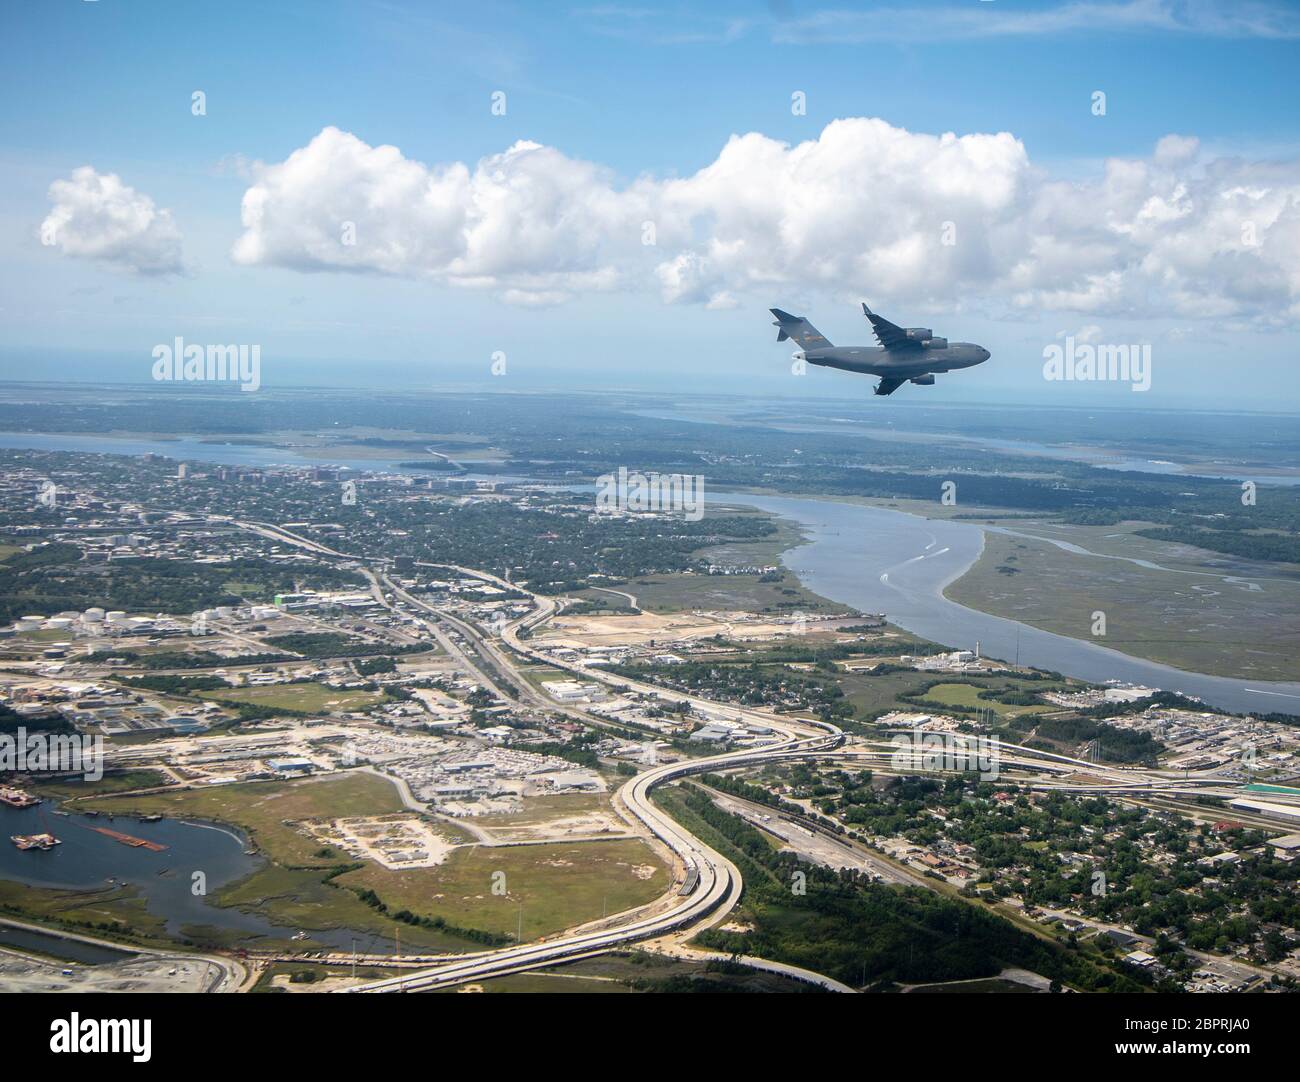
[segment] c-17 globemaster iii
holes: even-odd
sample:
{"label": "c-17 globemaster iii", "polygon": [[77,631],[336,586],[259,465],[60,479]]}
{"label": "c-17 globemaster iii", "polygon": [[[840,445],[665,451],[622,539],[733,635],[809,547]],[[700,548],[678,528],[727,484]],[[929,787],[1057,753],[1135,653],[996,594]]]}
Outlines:
{"label": "c-17 globemaster iii", "polygon": [[793,355],[795,360],[815,365],[881,376],[873,392],[878,395],[889,395],[905,382],[926,385],[934,385],[934,374],[978,365],[989,359],[990,352],[975,343],[953,342],[934,336],[929,328],[901,328],[873,313],[864,302],[863,312],[871,323],[880,346],[834,346],[805,319],[775,308],[771,310],[778,328],[778,342],[793,339],[802,348]]}

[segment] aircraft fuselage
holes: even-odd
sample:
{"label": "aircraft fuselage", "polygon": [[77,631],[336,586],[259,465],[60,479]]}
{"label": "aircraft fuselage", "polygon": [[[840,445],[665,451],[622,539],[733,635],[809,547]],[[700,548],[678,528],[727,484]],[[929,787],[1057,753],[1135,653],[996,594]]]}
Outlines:
{"label": "aircraft fuselage", "polygon": [[974,343],[952,342],[944,348],[890,351],[882,347],[862,346],[828,347],[801,351],[804,360],[810,364],[853,372],[902,379],[908,379],[931,373],[944,372],[976,366],[989,358],[989,352]]}

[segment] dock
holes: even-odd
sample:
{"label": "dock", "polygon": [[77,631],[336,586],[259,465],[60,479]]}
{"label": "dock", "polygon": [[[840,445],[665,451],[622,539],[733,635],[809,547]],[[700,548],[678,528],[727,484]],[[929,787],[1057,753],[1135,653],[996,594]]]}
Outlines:
{"label": "dock", "polygon": [[89,828],[125,845],[137,848],[143,848],[153,852],[160,852],[166,850],[167,846],[159,843],[153,842],[130,835],[105,827],[95,827]]}

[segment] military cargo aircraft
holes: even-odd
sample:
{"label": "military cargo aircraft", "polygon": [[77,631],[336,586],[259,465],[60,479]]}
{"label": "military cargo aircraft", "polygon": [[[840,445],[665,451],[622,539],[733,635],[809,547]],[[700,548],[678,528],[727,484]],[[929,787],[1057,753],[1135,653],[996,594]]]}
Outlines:
{"label": "military cargo aircraft", "polygon": [[905,382],[933,386],[935,374],[978,365],[989,359],[990,352],[975,343],[949,342],[946,338],[935,337],[929,328],[902,328],[873,313],[864,302],[862,308],[874,331],[879,346],[834,346],[806,319],[775,308],[770,310],[779,329],[777,342],[793,339],[801,348],[794,355],[794,361],[882,377],[874,389],[876,395],[889,395]]}

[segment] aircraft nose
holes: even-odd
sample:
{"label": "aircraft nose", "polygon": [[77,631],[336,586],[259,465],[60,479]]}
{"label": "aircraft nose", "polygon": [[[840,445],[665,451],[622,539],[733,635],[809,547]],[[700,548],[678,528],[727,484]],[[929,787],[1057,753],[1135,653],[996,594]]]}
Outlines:
{"label": "aircraft nose", "polygon": [[981,347],[979,349],[979,360],[981,363],[988,360],[992,354],[989,351]]}

